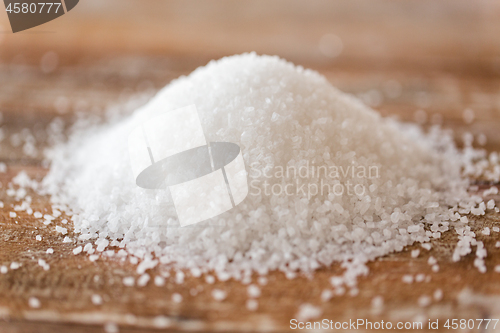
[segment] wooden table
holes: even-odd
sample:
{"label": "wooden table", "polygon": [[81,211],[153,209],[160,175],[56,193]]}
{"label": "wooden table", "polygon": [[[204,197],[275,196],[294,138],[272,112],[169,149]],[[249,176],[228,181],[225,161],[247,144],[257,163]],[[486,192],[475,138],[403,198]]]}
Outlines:
{"label": "wooden table", "polygon": [[[298,64],[316,69],[342,90],[356,94],[382,113],[413,122],[416,110],[425,110],[430,121],[442,121],[443,126],[454,129],[457,139],[466,131],[487,136],[486,150],[500,152],[500,1],[339,1],[251,1],[245,2],[223,1],[209,2],[181,1],[85,0],[67,15],[37,28],[15,34],[9,33],[6,13],[0,13],[0,109],[3,113],[3,130],[6,136],[0,146],[0,160],[8,164],[8,171],[0,174],[0,199],[6,204],[0,215],[0,266],[15,261],[23,266],[0,276],[0,332],[101,332],[105,323],[118,323],[121,332],[143,332],[155,329],[155,324],[168,322],[170,331],[287,331],[301,304],[308,303],[321,307],[323,314],[319,317],[340,321],[362,318],[373,320],[406,321],[440,319],[441,330],[446,319],[500,318],[500,275],[492,270],[500,261],[500,249],[495,247],[500,233],[477,237],[486,244],[488,272],[481,274],[473,265],[473,253],[457,263],[450,262],[457,236],[451,231],[435,242],[430,251],[422,250],[419,258],[411,258],[410,251],[421,246],[410,246],[400,253],[389,255],[369,264],[370,274],[359,281],[359,294],[355,296],[338,296],[327,302],[321,302],[320,293],[329,286],[329,278],[343,270],[337,265],[319,270],[311,280],[303,276],[289,281],[280,273],[270,273],[268,285],[262,287],[258,310],[252,313],[245,308],[246,287],[233,281],[209,284],[188,275],[184,284],[180,285],[170,278],[163,288],[150,283],[144,288],[125,287],[121,281],[124,276],[135,275],[135,267],[110,260],[89,261],[85,256],[71,254],[75,244],[62,243],[62,236],[25,213],[15,220],[9,217],[14,201],[6,195],[7,183],[21,170],[40,180],[46,172],[39,156],[28,157],[10,143],[12,135],[28,127],[41,146],[46,145],[43,130],[55,116],[70,124],[77,112],[100,114],[113,105],[122,105],[139,94],[149,96],[174,78],[187,73],[214,58],[249,51],[279,55]],[[471,218],[473,230],[499,225],[499,214]],[[444,298],[423,308],[417,303],[420,295],[432,296],[436,289],[443,290]],[[424,273],[428,281],[410,284],[402,282],[402,275]],[[33,207],[44,212],[49,208],[48,198],[33,195]],[[228,298],[222,302],[215,302],[209,293],[214,287],[228,291]],[[342,51],[338,56],[328,52],[329,40],[339,41],[332,34],[341,39]],[[467,107],[475,112],[475,122],[465,125],[462,114]],[[376,295],[384,298],[384,311],[374,311],[371,302]],[[431,255],[439,260],[440,271],[434,274],[426,261]],[[29,308],[29,296],[35,296],[42,302],[39,309]],[[37,265],[37,258],[44,258],[51,267],[47,272]],[[103,295],[103,305],[93,305],[91,294]],[[185,298],[181,303],[172,303],[171,296],[175,291]],[[198,288],[198,296],[190,296],[192,288]],[[44,253],[51,246],[55,254]],[[35,240],[36,235],[42,235],[42,241]],[[158,315],[169,320],[159,321]]]}

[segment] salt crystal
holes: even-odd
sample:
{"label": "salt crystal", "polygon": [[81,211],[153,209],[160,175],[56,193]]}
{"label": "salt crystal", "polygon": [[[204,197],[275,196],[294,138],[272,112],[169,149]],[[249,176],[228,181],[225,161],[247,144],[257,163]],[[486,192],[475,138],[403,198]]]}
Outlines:
{"label": "salt crystal", "polygon": [[262,276],[257,279],[257,280],[259,284],[260,285],[262,286],[267,285],[268,281],[268,279],[266,277]]}
{"label": "salt crystal", "polygon": [[179,271],[176,273],[175,280],[177,284],[182,284],[184,281],[185,275],[182,271]]}
{"label": "salt crystal", "polygon": [[42,267],[43,269],[47,271],[48,270],[50,269],[50,266],[45,262],[46,261],[42,259],[38,259],[38,265]]}
{"label": "salt crystal", "polygon": [[324,302],[326,302],[330,300],[333,296],[333,292],[331,290],[327,289],[326,289],[322,291],[321,296],[321,300]]}
{"label": "salt crystal", "polygon": [[464,110],[463,115],[464,122],[467,124],[471,124],[474,120],[475,119],[475,115],[473,110],[468,108]]}
{"label": "salt crystal", "polygon": [[437,263],[437,260],[432,256],[431,255],[428,259],[428,263],[429,265],[433,265]]}
{"label": "salt crystal", "polygon": [[430,250],[432,247],[433,246],[429,243],[423,243],[425,244],[421,244],[421,247],[427,250]]}
{"label": "salt crystal", "polygon": [[412,250],[411,253],[411,257],[413,258],[417,258],[419,256],[420,252],[420,250],[416,249],[414,250]]}
{"label": "salt crystal", "polygon": [[371,302],[371,306],[374,311],[374,314],[380,314],[383,309],[384,304],[384,300],[382,296],[377,296],[373,298]]}
{"label": "salt crystal", "polygon": [[258,301],[254,299],[250,299],[246,301],[246,308],[250,311],[256,311],[258,308]]}
{"label": "salt crystal", "polygon": [[38,241],[41,241],[42,240],[42,236],[40,235],[38,235],[34,238]]}
{"label": "salt crystal", "polygon": [[481,233],[484,235],[490,235],[490,229],[489,227],[485,227],[482,231]]}
{"label": "salt crystal", "polygon": [[21,264],[20,264],[16,262],[11,262],[10,267],[11,270],[15,270],[21,267]]}
{"label": "salt crystal", "polygon": [[172,296],[172,301],[176,303],[178,303],[182,302],[183,298],[182,295],[178,294],[179,293],[174,293]]}
{"label": "salt crystal", "polygon": [[148,274],[144,274],[140,276],[137,281],[137,285],[140,287],[142,287],[146,286],[150,279],[150,276]]}
{"label": "salt crystal", "polygon": [[495,186],[490,187],[487,191],[486,189],[483,193],[483,197],[485,197],[491,195],[495,195],[499,193],[499,191],[497,187]]}
{"label": "salt crystal", "polygon": [[125,286],[134,286],[135,282],[135,279],[132,277],[124,277],[122,281]]}
{"label": "salt crystal", "polygon": [[254,285],[251,285],[247,287],[247,293],[250,298],[255,298],[260,297],[261,293],[260,289],[258,286]]}
{"label": "salt crystal", "polygon": [[413,283],[413,276],[411,275],[403,275],[402,280],[404,283],[408,283],[409,284]]}
{"label": "salt crystal", "polygon": [[91,297],[91,300],[94,305],[101,305],[103,301],[101,296],[97,294],[93,294]]}
{"label": "salt crystal", "polygon": [[218,289],[214,289],[212,292],[212,297],[217,301],[222,301],[227,297],[227,293],[225,291]]}
{"label": "salt crystal", "polygon": [[421,307],[426,307],[430,305],[432,301],[432,300],[429,296],[423,295],[424,296],[420,296],[418,300],[418,305]]}
{"label": "salt crystal", "polygon": [[37,212],[34,212],[33,216],[38,219],[43,217],[43,214],[41,212],[35,211]]}
{"label": "salt crystal", "polygon": [[440,289],[436,289],[433,295],[434,300],[437,301],[441,301],[443,297],[443,291]]}
{"label": "salt crystal", "polygon": [[56,226],[55,230],[57,230],[55,231],[63,234],[63,235],[67,234],[67,229],[59,226]]}
{"label": "salt crystal", "polygon": [[81,253],[83,248],[81,247],[83,246],[79,246],[77,247],[72,251],[74,255],[77,255]]}
{"label": "salt crystal", "polygon": [[28,300],[29,306],[32,308],[39,308],[41,307],[41,303],[38,298],[34,297],[30,297]]}
{"label": "salt crystal", "polygon": [[165,284],[165,279],[163,277],[159,276],[155,276],[154,280],[154,284],[159,287],[164,286]]}
{"label": "salt crystal", "polygon": [[492,199],[488,201],[487,204],[487,209],[491,209],[490,210],[495,208],[495,201]]}
{"label": "salt crystal", "polygon": [[306,322],[304,321],[308,321],[311,319],[318,318],[323,312],[320,308],[307,303],[305,304],[300,305],[298,313],[297,313],[295,318],[299,321]]}
{"label": "salt crystal", "polygon": [[114,323],[108,323],[104,325],[104,331],[107,333],[118,333],[119,331],[119,330],[118,326]]}
{"label": "salt crystal", "polygon": [[6,266],[2,265],[1,267],[0,265],[0,273],[2,274],[6,274],[8,272],[8,268]]}
{"label": "salt crystal", "polygon": [[415,278],[415,281],[418,282],[423,282],[425,279],[425,274],[417,274]]}
{"label": "salt crystal", "polygon": [[157,328],[163,328],[161,329],[167,328],[172,325],[172,320],[167,317],[161,316],[156,316],[153,320],[154,326]]}

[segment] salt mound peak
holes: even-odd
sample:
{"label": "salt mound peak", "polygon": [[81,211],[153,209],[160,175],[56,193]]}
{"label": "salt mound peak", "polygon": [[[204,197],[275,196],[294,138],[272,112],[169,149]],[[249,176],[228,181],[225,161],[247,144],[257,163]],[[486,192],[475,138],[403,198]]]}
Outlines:
{"label": "salt mound peak", "polygon": [[[456,149],[450,136],[436,128],[426,135],[417,126],[407,125],[382,117],[357,99],[336,89],[321,75],[273,56],[261,56],[251,53],[224,58],[197,69],[188,76],[172,81],[147,104],[118,121],[75,130],[68,141],[54,147],[50,153],[51,169],[43,183],[54,203],[72,212],[75,229],[82,239],[91,239],[101,251],[110,244],[124,248],[129,254],[148,262],[158,258],[162,265],[199,272],[216,271],[220,278],[247,278],[254,272],[264,274],[271,270],[281,270],[292,276],[299,271],[308,273],[336,261],[344,262],[351,277],[365,273],[364,263],[415,242],[425,242],[437,237],[480,199],[467,194],[468,181],[460,171],[472,159]],[[195,103],[208,141],[234,142],[241,147],[249,178],[250,193],[243,203],[222,215],[191,227],[180,228],[168,190],[147,190],[137,187],[132,176],[127,148],[127,135],[137,124],[157,114],[182,107]]]}

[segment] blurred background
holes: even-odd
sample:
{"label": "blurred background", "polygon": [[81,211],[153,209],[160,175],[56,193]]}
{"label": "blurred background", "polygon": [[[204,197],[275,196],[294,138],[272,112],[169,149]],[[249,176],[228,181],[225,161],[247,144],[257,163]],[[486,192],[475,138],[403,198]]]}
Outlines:
{"label": "blurred background", "polygon": [[428,0],[262,1],[83,0],[73,10],[55,21],[12,35],[5,10],[0,12],[0,109],[6,117],[17,113],[11,124],[41,121],[40,114],[63,114],[73,110],[98,112],[139,92],[153,92],[180,75],[188,73],[212,59],[252,51],[262,54],[278,55],[295,63],[318,70],[342,90],[356,94],[366,102],[386,115],[395,115],[405,120],[427,123],[443,122],[461,132],[466,112],[466,123],[475,120],[469,130],[492,134],[498,129],[491,120],[500,111],[500,1]]}

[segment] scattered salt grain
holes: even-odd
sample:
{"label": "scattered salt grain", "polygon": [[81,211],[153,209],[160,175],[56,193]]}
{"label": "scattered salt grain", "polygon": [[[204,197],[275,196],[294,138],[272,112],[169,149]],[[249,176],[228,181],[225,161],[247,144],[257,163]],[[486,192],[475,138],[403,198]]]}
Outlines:
{"label": "scattered salt grain", "polygon": [[16,262],[11,262],[10,267],[11,270],[15,270],[21,267],[21,264],[20,264]]}
{"label": "scattered salt grain", "polygon": [[495,201],[492,199],[488,201],[487,204],[487,209],[490,209],[491,210],[495,208]]}
{"label": "scattered salt grain", "polygon": [[41,307],[41,303],[38,298],[34,297],[30,297],[28,300],[28,303],[31,308],[39,308]]}
{"label": "scattered salt grain", "polygon": [[443,298],[443,291],[440,289],[436,289],[433,295],[434,300],[437,301],[441,301]]}
{"label": "scattered salt grain", "polygon": [[495,195],[499,193],[499,191],[497,187],[495,186],[490,187],[487,191],[486,189],[483,193],[483,197],[485,197],[491,195]]}
{"label": "scattered salt grain", "polygon": [[66,236],[63,240],[63,243],[69,243],[74,241],[70,238],[70,237]]}
{"label": "scattered salt grain", "polygon": [[423,282],[425,279],[425,274],[417,274],[415,277],[415,281],[418,282]]}
{"label": "scattered salt grain", "polygon": [[77,247],[72,251],[74,255],[77,255],[81,253],[83,248],[81,247],[83,246],[79,246]]}
{"label": "scattered salt grain", "polygon": [[490,228],[488,227],[486,227],[480,232],[484,235],[490,235]]}
{"label": "scattered salt grain", "polygon": [[132,277],[124,277],[122,281],[125,286],[130,286],[128,287],[134,286],[135,282],[135,279]]}
{"label": "scattered salt grain", "polygon": [[258,301],[254,299],[248,299],[246,302],[246,306],[247,310],[252,311],[256,311],[258,308]]}
{"label": "scattered salt grain", "polygon": [[249,285],[247,288],[247,293],[250,298],[255,298],[260,297],[261,293],[261,291],[259,287],[255,285]]}
{"label": "scattered salt grain", "polygon": [[426,307],[430,305],[432,301],[431,297],[425,295],[418,297],[418,305],[421,307]]}
{"label": "scattered salt grain", "polygon": [[172,301],[175,303],[181,303],[183,299],[182,295],[178,294],[179,293],[174,293],[172,296]]}
{"label": "scattered salt grain", "polygon": [[377,296],[373,298],[371,302],[372,313],[375,315],[380,315],[383,310],[384,304],[384,300],[382,296]]}
{"label": "scattered salt grain", "polygon": [[262,276],[261,276],[257,279],[258,284],[262,286],[263,286],[267,285],[268,281],[268,279],[266,277]]}
{"label": "scattered salt grain", "polygon": [[101,305],[103,302],[103,300],[101,296],[97,294],[94,294],[91,296],[91,300],[94,305]]}
{"label": "scattered salt grain", "polygon": [[321,299],[323,302],[327,302],[332,298],[334,294],[333,294],[332,290],[326,289],[322,291],[321,295]]}
{"label": "scattered salt grain", "polygon": [[212,297],[217,301],[222,301],[227,297],[227,293],[225,291],[218,289],[214,289],[212,292]]}
{"label": "scattered salt grain", "polygon": [[296,315],[297,320],[303,322],[307,321],[311,319],[318,318],[323,312],[320,308],[307,303],[305,304],[300,305],[298,312]]}
{"label": "scattered salt grain", "polygon": [[468,108],[464,110],[463,115],[463,119],[466,124],[470,124],[474,121],[475,117],[474,111],[471,109]]}
{"label": "scattered salt grain", "polygon": [[154,284],[159,287],[161,287],[165,285],[165,279],[163,277],[159,276],[155,276],[154,280]]}
{"label": "scattered salt grain", "polygon": [[437,261],[433,256],[430,256],[428,259],[428,264],[432,266],[433,264],[434,266],[437,262]]}
{"label": "scattered salt grain", "polygon": [[41,241],[42,240],[42,236],[40,235],[38,235],[34,238],[38,241]]}
{"label": "scattered salt grain", "polygon": [[13,218],[17,217],[17,214],[14,212],[9,212],[9,217]]}
{"label": "scattered salt grain", "polygon": [[497,248],[500,248],[500,241],[497,241],[495,244],[496,249]]}
{"label": "scattered salt grain", "polygon": [[63,234],[63,235],[67,234],[67,229],[63,227],[57,226],[56,226],[55,230],[57,230],[55,231]]}
{"label": "scattered salt grain", "polygon": [[163,316],[158,316],[154,318],[153,322],[155,327],[158,328],[164,329],[167,328],[172,325],[172,320],[167,317]]}
{"label": "scattered salt grain", "polygon": [[498,227],[493,227],[492,230],[494,232],[500,232],[500,228]]}
{"label": "scattered salt grain", "polygon": [[114,323],[108,323],[104,325],[104,331],[107,333],[118,333],[119,331],[119,327]]}
{"label": "scattered salt grain", "polygon": [[176,273],[175,280],[177,284],[182,284],[184,281],[185,275],[182,271],[179,271]]}
{"label": "scattered salt grain", "polygon": [[37,212],[34,212],[33,216],[38,219],[42,218],[43,216],[44,215],[40,212],[36,211]]}
{"label": "scattered salt grain", "polygon": [[38,259],[38,265],[40,266],[46,271],[50,269],[50,265],[49,265],[45,262],[46,261],[42,259]]}
{"label": "scattered salt grain", "polygon": [[146,286],[150,279],[150,275],[145,273],[138,278],[137,282],[137,286],[142,287]]}
{"label": "scattered salt grain", "polygon": [[207,275],[205,278],[205,281],[209,284],[213,284],[215,282],[215,278],[211,275]]}
{"label": "scattered salt grain", "polygon": [[402,280],[405,283],[409,284],[413,283],[414,278],[413,277],[412,275],[403,275]]}
{"label": "scattered salt grain", "polygon": [[1,274],[5,274],[9,271],[8,270],[7,266],[2,265],[1,267],[0,265],[0,272]]}
{"label": "scattered salt grain", "polygon": [[99,257],[99,255],[91,255],[90,254],[89,259],[91,262],[95,262]]}
{"label": "scattered salt grain", "polygon": [[500,265],[496,265],[494,268],[494,270],[496,273],[500,273]]}
{"label": "scattered salt grain", "polygon": [[431,250],[432,246],[430,243],[423,243],[425,244],[421,244],[421,247],[427,250]]}
{"label": "scattered salt grain", "polygon": [[0,173],[5,173],[7,170],[7,166],[4,162],[0,162]]}
{"label": "scattered salt grain", "polygon": [[411,253],[411,257],[413,258],[417,258],[419,256],[420,252],[420,250],[418,249],[414,249],[416,250],[412,250]]}

